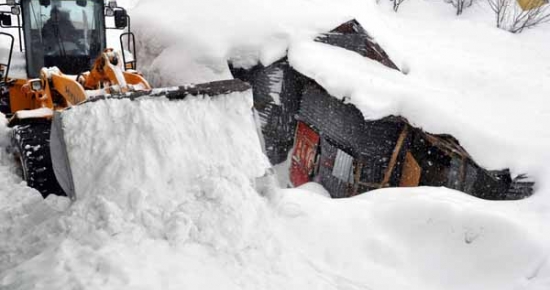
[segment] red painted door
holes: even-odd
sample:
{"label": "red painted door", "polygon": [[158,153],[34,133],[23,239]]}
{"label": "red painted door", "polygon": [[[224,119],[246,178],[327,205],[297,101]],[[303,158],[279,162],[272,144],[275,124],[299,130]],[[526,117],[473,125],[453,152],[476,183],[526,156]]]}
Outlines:
{"label": "red painted door", "polygon": [[295,145],[291,163],[290,175],[290,179],[294,186],[299,186],[310,181],[310,177],[312,177],[316,165],[315,161],[317,154],[319,141],[320,139],[319,135],[303,122],[298,122]]}

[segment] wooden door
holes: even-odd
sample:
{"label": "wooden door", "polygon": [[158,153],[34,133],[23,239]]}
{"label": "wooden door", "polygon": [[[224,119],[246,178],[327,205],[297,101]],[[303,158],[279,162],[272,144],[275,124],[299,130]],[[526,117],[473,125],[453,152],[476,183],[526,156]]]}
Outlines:
{"label": "wooden door", "polygon": [[294,186],[299,186],[310,181],[313,176],[315,171],[316,162],[320,138],[316,132],[303,122],[298,122],[294,149],[292,157],[290,173],[290,180]]}
{"label": "wooden door", "polygon": [[402,168],[401,180],[399,186],[402,187],[415,187],[419,185],[422,170],[418,163],[410,152],[407,152],[406,155],[404,164]]}

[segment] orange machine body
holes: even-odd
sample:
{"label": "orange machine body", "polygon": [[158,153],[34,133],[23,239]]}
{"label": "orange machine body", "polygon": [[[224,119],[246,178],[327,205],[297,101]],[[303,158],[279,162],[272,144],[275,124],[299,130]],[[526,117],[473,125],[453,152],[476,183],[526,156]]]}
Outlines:
{"label": "orange machine body", "polygon": [[76,77],[64,74],[56,68],[43,68],[40,73],[40,78],[27,80],[23,79],[18,79],[12,80],[9,91],[10,95],[10,108],[13,116],[9,123],[13,123],[18,121],[16,112],[24,110],[31,110],[43,108],[48,108],[52,110],[60,110],[85,101],[91,96],[123,93],[137,91],[149,91],[151,88],[147,81],[138,73],[134,71],[123,71],[120,64],[118,55],[111,49],[106,49],[96,60],[91,70]]}

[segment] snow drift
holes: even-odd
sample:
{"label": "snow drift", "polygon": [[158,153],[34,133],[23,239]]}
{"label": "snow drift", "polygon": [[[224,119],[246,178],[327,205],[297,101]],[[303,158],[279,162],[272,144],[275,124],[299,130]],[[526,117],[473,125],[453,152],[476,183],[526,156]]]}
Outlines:
{"label": "snow drift", "polygon": [[[142,251],[147,255],[140,258],[143,268],[130,269],[142,271],[152,266],[146,258],[157,250],[144,250],[151,246],[163,252],[171,244],[178,247],[192,241],[209,249],[235,254],[259,246],[264,227],[266,206],[254,188],[255,178],[262,176],[269,164],[261,149],[251,111],[252,101],[250,91],[212,98],[206,97],[188,97],[184,101],[144,98],[133,101],[126,99],[111,99],[78,106],[64,112],[65,137],[73,172],[78,200],[68,208],[61,203],[59,214],[52,210],[42,213],[48,206],[33,202],[30,208],[17,208],[25,214],[14,219],[15,225],[9,225],[3,235],[13,231],[12,226],[19,226],[30,216],[40,215],[44,220],[35,225],[35,217],[27,221],[37,228],[7,237],[3,240],[7,248],[0,269],[8,269],[33,256],[37,256],[2,274],[1,285],[18,289],[35,289],[36,282],[46,289],[69,289],[99,286],[105,283],[114,290],[144,276],[124,271],[129,259],[139,259],[134,253]],[[50,203],[57,204],[67,199],[51,196]]]}
{"label": "snow drift", "polygon": [[504,204],[480,200],[453,190],[421,187],[412,189],[389,189],[373,191],[353,198],[336,200],[298,189],[284,190],[277,207],[279,214],[284,217],[282,226],[288,230],[286,243],[299,251],[308,264],[319,273],[319,278],[335,283],[332,289],[480,289],[544,289],[548,287],[550,270],[545,237],[539,234],[545,227],[534,219],[527,217],[511,203]]}

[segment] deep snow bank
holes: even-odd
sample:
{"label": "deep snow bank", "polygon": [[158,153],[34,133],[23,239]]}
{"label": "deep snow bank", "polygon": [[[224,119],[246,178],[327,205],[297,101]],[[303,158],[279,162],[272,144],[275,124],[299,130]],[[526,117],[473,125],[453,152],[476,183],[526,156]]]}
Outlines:
{"label": "deep snow bank", "polygon": [[283,220],[282,226],[287,232],[285,242],[300,252],[310,265],[319,272],[320,278],[336,281],[335,289],[482,289],[547,289],[550,285],[550,265],[548,261],[548,239],[544,237],[546,226],[522,213],[512,202],[498,203],[481,200],[449,189],[420,187],[412,189],[385,189],[348,199],[331,199],[299,189],[283,190],[276,207]]}
{"label": "deep snow bank", "polygon": [[14,266],[38,254],[45,243],[44,239],[55,234],[54,227],[48,222],[57,219],[59,211],[63,210],[69,204],[68,200],[54,197],[44,201],[40,193],[26,185],[17,174],[17,170],[12,155],[7,149],[9,145],[9,135],[10,129],[7,128],[7,121],[2,113],[0,116],[0,273],[0,277]]}
{"label": "deep snow bank", "polygon": [[[183,101],[170,101],[166,99],[108,100],[82,105],[67,111],[64,116],[65,136],[70,155],[78,200],[68,208],[60,206],[51,208],[56,202],[43,203],[36,197],[28,207],[17,205],[19,200],[7,200],[3,215],[13,216],[9,205],[22,213],[10,223],[2,223],[2,250],[0,285],[14,289],[34,289],[37,284],[46,289],[104,288],[111,289],[130,288],[135,285],[157,289],[158,283],[173,272],[179,276],[170,281],[170,287],[214,283],[206,273],[218,274],[230,284],[226,267],[217,267],[218,263],[230,263],[228,272],[235,271],[253,255],[269,255],[269,245],[265,202],[254,188],[255,178],[262,176],[269,165],[261,150],[251,110],[251,95],[249,91],[214,98],[190,97]],[[218,259],[210,255],[211,250],[224,257]],[[202,278],[189,280],[199,271]]]}
{"label": "deep snow bank", "polygon": [[[254,217],[260,199],[253,188],[255,178],[264,175],[269,164],[262,152],[252,114],[252,100],[251,91],[212,97],[188,97],[182,101],[143,98],[135,101],[114,99],[81,105],[65,112],[63,116],[64,131],[78,199],[96,199],[98,195],[115,205],[122,215],[129,211],[136,213],[152,235],[166,238],[186,239],[185,235],[195,234],[216,246],[238,248],[245,247],[249,232],[257,220],[246,217]],[[226,232],[226,238],[219,236],[218,230]],[[159,231],[159,227],[173,227],[174,231],[167,229]]]}

